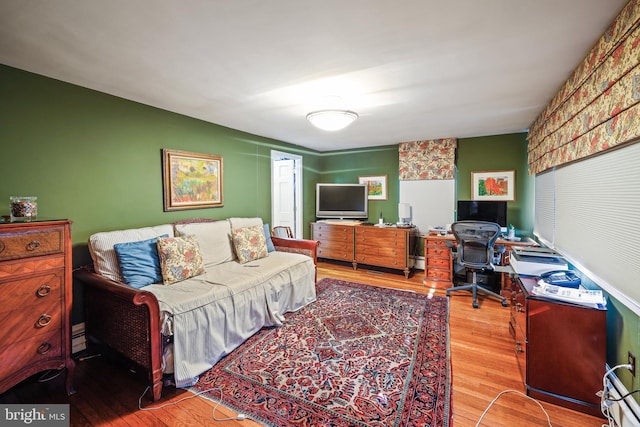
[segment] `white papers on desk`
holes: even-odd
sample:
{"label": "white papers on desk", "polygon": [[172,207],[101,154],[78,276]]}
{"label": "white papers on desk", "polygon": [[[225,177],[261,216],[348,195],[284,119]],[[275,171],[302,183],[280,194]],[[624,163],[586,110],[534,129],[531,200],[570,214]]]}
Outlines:
{"label": "white papers on desk", "polygon": [[538,280],[537,285],[532,288],[532,293],[542,297],[546,297],[562,301],[594,308],[602,309],[606,307],[606,301],[602,291],[598,290],[587,290],[581,286],[578,288],[573,288],[551,285],[542,280]]}

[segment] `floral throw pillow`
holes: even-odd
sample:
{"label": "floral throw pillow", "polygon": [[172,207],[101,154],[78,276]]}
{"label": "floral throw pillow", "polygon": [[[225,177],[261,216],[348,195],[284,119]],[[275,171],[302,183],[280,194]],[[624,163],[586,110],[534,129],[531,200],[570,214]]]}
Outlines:
{"label": "floral throw pillow", "polygon": [[201,274],[205,272],[203,261],[198,242],[195,236],[191,235],[189,236],[166,238],[158,238],[157,245],[164,285],[169,285],[189,278]]}
{"label": "floral throw pillow", "polygon": [[232,231],[232,235],[235,251],[240,263],[243,264],[255,260],[266,257],[268,254],[266,241],[263,228],[263,227],[259,225],[255,226],[233,229]]}

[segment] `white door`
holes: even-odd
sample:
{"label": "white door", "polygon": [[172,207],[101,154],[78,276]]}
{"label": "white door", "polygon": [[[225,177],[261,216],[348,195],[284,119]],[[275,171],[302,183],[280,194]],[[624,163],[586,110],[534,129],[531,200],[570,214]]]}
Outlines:
{"label": "white door", "polygon": [[296,238],[302,238],[302,208],[301,204],[302,182],[301,165],[302,161],[301,157],[282,152],[272,151],[272,226],[289,226],[293,232]]}

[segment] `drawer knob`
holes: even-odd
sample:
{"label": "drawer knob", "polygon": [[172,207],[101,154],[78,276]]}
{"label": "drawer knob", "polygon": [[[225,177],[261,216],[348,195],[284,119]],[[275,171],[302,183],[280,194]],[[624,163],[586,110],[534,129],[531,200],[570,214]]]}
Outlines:
{"label": "drawer knob", "polygon": [[47,314],[42,314],[38,320],[37,322],[37,326],[40,327],[45,327],[51,322],[52,318],[53,317]]}
{"label": "drawer knob", "polygon": [[41,246],[41,243],[39,241],[35,240],[33,240],[27,245],[26,249],[29,251],[33,251],[37,249]]}
{"label": "drawer knob", "polygon": [[50,294],[51,292],[51,287],[47,285],[43,285],[37,290],[36,295],[39,297],[44,297]]}
{"label": "drawer knob", "polygon": [[37,353],[43,355],[47,353],[51,350],[51,346],[52,347],[50,343],[45,342],[40,345],[37,350]]}

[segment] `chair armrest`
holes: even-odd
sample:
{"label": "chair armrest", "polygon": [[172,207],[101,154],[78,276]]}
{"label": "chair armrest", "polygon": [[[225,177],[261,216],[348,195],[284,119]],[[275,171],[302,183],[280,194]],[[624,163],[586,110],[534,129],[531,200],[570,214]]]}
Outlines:
{"label": "chair armrest", "polygon": [[273,237],[271,238],[277,251],[286,252],[291,252],[304,254],[311,257],[316,265],[317,263],[317,248],[320,241],[303,239],[293,239]]}

